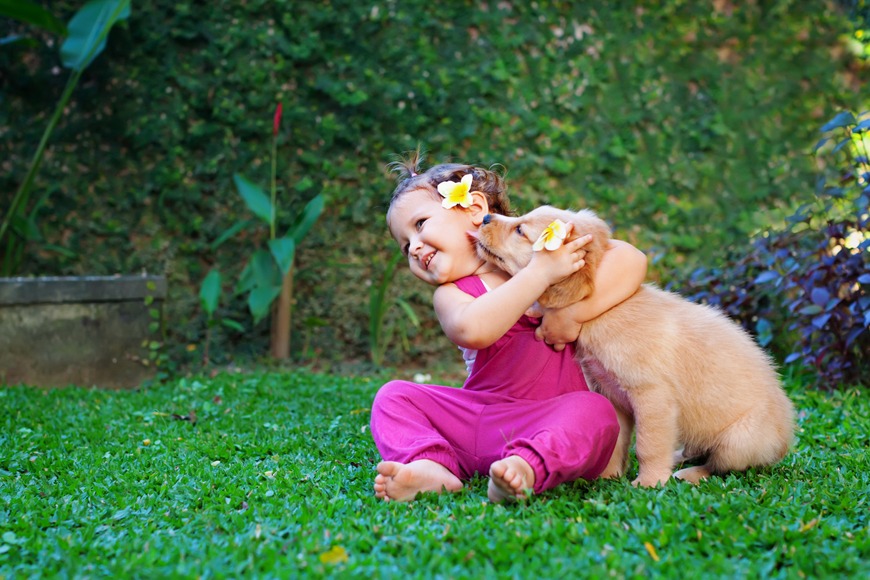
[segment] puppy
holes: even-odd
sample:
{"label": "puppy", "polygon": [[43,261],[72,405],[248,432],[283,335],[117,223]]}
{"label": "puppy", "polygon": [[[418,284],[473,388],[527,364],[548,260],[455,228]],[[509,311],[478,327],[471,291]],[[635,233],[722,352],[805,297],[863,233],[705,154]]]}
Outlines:
{"label": "puppy", "polygon": [[[696,483],[710,475],[774,464],[785,456],[793,440],[794,408],[782,389],[770,358],[742,328],[714,308],[693,303],[646,283],[634,296],[583,325],[575,352],[592,389],[608,397],[618,412],[621,430],[616,449],[603,477],[621,476],[626,468],[632,431],[636,426],[636,451],[640,472],[633,485],[652,486],[665,483],[672,476]],[[535,241],[556,218],[573,225],[566,242],[588,233],[594,237],[586,248],[586,265],[575,274],[549,288],[538,300],[544,308],[561,308],[592,294],[594,273],[608,245],[611,231],[591,210],[572,212],[544,206],[518,218],[491,215],[478,230],[477,246],[480,257],[513,275],[530,262]],[[675,464],[688,459],[703,460],[703,464],[671,473]]]}

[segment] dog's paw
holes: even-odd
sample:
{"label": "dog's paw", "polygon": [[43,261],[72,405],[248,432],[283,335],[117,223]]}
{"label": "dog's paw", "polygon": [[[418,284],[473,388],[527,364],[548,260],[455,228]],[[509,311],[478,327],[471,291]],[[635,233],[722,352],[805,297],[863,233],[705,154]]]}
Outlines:
{"label": "dog's paw", "polygon": [[632,485],[636,487],[652,487],[663,486],[670,480],[671,474],[669,471],[668,473],[655,475],[645,474],[640,474],[636,479],[632,481]]}
{"label": "dog's paw", "polygon": [[624,473],[624,469],[620,466],[613,467],[609,466],[598,476],[602,479],[617,479],[622,477]]}
{"label": "dog's paw", "polygon": [[704,466],[693,466],[678,471],[673,474],[675,478],[689,482],[693,484],[697,484],[711,476],[711,472]]}

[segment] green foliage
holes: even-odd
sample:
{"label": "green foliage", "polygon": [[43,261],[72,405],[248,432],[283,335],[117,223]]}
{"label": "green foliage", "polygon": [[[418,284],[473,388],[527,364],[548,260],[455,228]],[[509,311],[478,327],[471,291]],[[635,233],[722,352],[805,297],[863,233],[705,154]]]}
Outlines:
{"label": "green foliage", "polygon": [[30,0],[0,0],[0,15],[18,20],[60,36],[66,36],[67,32],[67,26],[53,14],[38,4]]}
{"label": "green foliage", "polygon": [[[296,249],[324,210],[324,201],[322,196],[318,195],[308,202],[292,227],[285,236],[270,238],[267,243],[268,250],[256,250],[242,272],[236,289],[238,293],[248,293],[248,305],[256,323],[261,320],[268,314],[274,300],[280,292],[283,278],[292,268]],[[274,230],[277,209],[261,189],[240,175],[234,176],[239,193],[253,213],[270,226],[270,230]]]}
{"label": "green foliage", "polygon": [[[323,357],[361,359],[370,352],[368,287],[378,284],[382,271],[371,266],[375,252],[386,263],[384,212],[392,184],[381,169],[393,154],[423,144],[433,162],[449,159],[506,166],[514,204],[520,212],[545,201],[570,207],[589,206],[616,225],[617,235],[654,254],[658,279],[680,264],[710,260],[718,248],[741,245],[748,235],[779,221],[812,193],[804,188],[815,170],[802,149],[820,121],[841,108],[860,108],[860,68],[844,46],[843,33],[853,28],[835,2],[783,0],[740,6],[669,1],[662,3],[468,3],[253,0],[216,11],[209,3],[153,1],[107,44],[110,57],[91,66],[78,105],[58,128],[58,138],[35,186],[52,194],[38,214],[45,241],[66,251],[62,254],[40,247],[23,263],[24,273],[61,274],[155,271],[170,278],[170,341],[179,346],[201,343],[206,313],[198,317],[197,287],[211,267],[219,267],[227,279],[237,279],[255,248],[266,249],[262,235],[239,225],[250,217],[233,188],[234,173],[263,184],[268,176],[268,120],[276,99],[283,101],[287,130],[276,143],[283,168],[275,185],[289,212],[278,220],[282,232],[307,201],[321,194],[329,210],[294,256],[295,312],[327,324],[295,329],[310,338],[311,351]],[[23,179],[24,155],[40,139],[33,128],[59,87],[51,71],[57,60],[51,48],[18,46],[2,52],[0,130],[16,137],[0,141],[0,205]],[[394,289],[422,321],[403,358],[417,361],[455,355],[431,315],[430,291],[398,269]],[[222,361],[260,351],[269,334],[259,323],[247,334],[224,328],[213,337]],[[223,315],[241,321],[248,307],[243,295],[223,303]],[[74,3],[58,2],[57,13],[71,12]]]}
{"label": "green foliage", "polygon": [[842,112],[821,128],[824,135],[815,148],[839,155],[841,161],[828,167],[828,175],[820,180],[816,198],[800,207],[787,221],[787,227],[766,231],[757,237],[745,253],[727,267],[697,269],[681,289],[692,293],[692,299],[721,307],[757,336],[763,346],[771,345],[787,363],[798,361],[818,376],[817,386],[829,389],[852,384],[868,384],[870,373],[866,360],[870,347],[870,190],[870,166],[866,134],[870,126],[870,116],[856,117],[850,112]]}
{"label": "green foliage", "polygon": [[[254,251],[241,275],[237,289],[238,293],[248,293],[248,305],[255,322],[259,322],[270,312],[273,303],[280,293],[286,278],[293,266],[296,248],[308,233],[324,210],[324,201],[321,195],[316,196],[308,202],[286,235],[278,237],[276,233],[278,209],[276,185],[276,146],[280,125],[282,106],[279,102],[273,120],[271,198],[257,185],[240,174],[234,174],[233,179],[239,194],[250,211],[269,227],[268,252],[262,249]],[[251,222],[240,221],[219,237],[221,243],[239,232]],[[203,289],[207,281],[213,287],[214,280],[203,280]],[[219,299],[220,287],[218,282],[217,289]],[[208,313],[210,320],[214,309]]]}
{"label": "green foliage", "polygon": [[705,578],[866,578],[870,570],[867,498],[870,468],[866,446],[870,423],[870,400],[859,390],[849,389],[826,396],[790,377],[787,386],[799,414],[795,450],[773,468],[713,478],[697,487],[675,481],[660,489],[634,489],[627,479],[563,485],[521,506],[491,505],[486,499],[486,481],[474,478],[460,494],[424,497],[408,505],[376,501],[371,488],[379,456],[368,430],[368,407],[383,378],[352,378],[295,372],[194,376],[135,392],[110,392],[76,388],[48,391],[13,386],[0,391],[0,574],[5,577],[275,577],[480,578],[647,577],[686,578],[687,570],[702,570]]}
{"label": "green foliage", "polygon": [[215,270],[211,270],[203,281],[200,290],[200,304],[210,319],[212,319],[217,309],[220,297],[221,289],[221,275],[219,271]]}
{"label": "green foliage", "polygon": [[[61,47],[62,65],[72,71],[62,95],[36,149],[25,178],[13,197],[0,225],[0,253],[4,258],[0,268],[0,276],[16,274],[24,257],[27,243],[39,240],[38,213],[47,199],[47,192],[30,208],[28,208],[30,193],[34,180],[42,162],[48,141],[72,96],[82,73],[103,50],[110,30],[119,20],[128,19],[130,12],[130,0],[91,0],[73,17],[68,26],[63,30],[67,35]],[[15,17],[26,17],[24,21],[37,23],[57,30],[54,21],[43,12],[24,4],[4,12]]]}
{"label": "green foliage", "polygon": [[88,67],[93,61],[105,48],[108,33],[119,20],[127,20],[130,15],[130,1],[104,0],[90,0],[70,21],[67,28],[68,34],[60,48],[61,59],[64,66],[74,71],[81,71]]}
{"label": "green foliage", "polygon": [[[385,354],[396,332],[399,332],[404,350],[409,350],[408,334],[408,325],[419,328],[420,322],[416,314],[407,301],[401,298],[390,298],[389,289],[393,282],[396,268],[406,258],[400,253],[396,251],[386,264],[379,283],[370,287],[369,292],[369,337],[370,347],[369,351],[372,362],[377,366],[381,366],[384,361]],[[398,316],[389,317],[390,313],[395,311],[396,306],[402,311]]]}

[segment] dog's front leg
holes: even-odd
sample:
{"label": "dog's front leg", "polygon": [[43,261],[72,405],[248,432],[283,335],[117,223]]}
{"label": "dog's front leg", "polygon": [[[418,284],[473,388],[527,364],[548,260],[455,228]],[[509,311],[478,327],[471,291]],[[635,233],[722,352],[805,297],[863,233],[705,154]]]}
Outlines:
{"label": "dog's front leg", "polygon": [[663,385],[644,385],[630,391],[636,427],[636,450],[639,466],[639,475],[631,484],[650,487],[666,483],[672,475],[673,455],[678,439],[678,406],[668,394],[672,391]]}

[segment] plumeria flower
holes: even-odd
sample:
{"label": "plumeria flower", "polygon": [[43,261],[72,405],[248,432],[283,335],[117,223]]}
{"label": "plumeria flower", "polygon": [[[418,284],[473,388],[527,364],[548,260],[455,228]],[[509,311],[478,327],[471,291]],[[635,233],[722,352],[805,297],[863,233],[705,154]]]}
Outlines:
{"label": "plumeria flower", "polygon": [[447,181],[439,183],[437,188],[439,193],[445,198],[442,202],[443,208],[449,209],[457,205],[467,209],[472,203],[472,197],[470,191],[473,179],[471,174],[467,174],[461,178],[461,182]]}
{"label": "plumeria flower", "polygon": [[544,248],[550,251],[556,250],[563,245],[568,233],[567,224],[558,219],[550,223],[541,234],[532,247],[534,251],[539,251]]}

